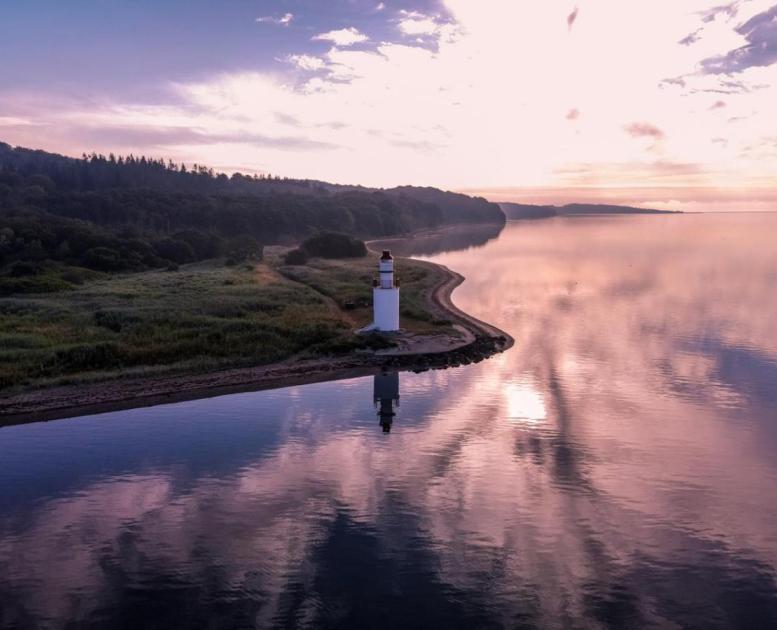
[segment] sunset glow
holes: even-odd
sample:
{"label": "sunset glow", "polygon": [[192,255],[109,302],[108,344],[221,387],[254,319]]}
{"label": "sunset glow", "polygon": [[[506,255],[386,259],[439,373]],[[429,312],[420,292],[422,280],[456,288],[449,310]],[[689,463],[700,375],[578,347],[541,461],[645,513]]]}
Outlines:
{"label": "sunset glow", "polygon": [[[0,140],[75,156],[85,151],[144,154],[206,164],[223,171],[270,172],[287,176],[377,186],[420,184],[477,191],[491,198],[557,203],[568,196],[565,190],[576,188],[575,200],[596,199],[706,209],[774,208],[777,183],[777,27],[774,0],[660,2],[611,0],[541,3],[506,0],[409,0],[405,2],[334,2],[324,8],[302,0],[252,3],[171,2],[178,10],[158,10],[139,50],[135,50],[131,25],[149,16],[153,2],[90,9],[41,0],[4,7],[0,28],[0,50],[15,63],[0,70],[4,87],[0,100]],[[42,41],[50,54],[39,54]]]}

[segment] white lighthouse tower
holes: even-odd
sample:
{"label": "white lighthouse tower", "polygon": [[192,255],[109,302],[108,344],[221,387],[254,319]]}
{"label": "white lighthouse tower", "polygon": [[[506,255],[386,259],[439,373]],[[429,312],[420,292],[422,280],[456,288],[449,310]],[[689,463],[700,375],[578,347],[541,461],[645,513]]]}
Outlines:
{"label": "white lighthouse tower", "polygon": [[370,329],[385,332],[398,331],[400,326],[399,319],[399,287],[395,286],[394,275],[394,260],[389,250],[384,250],[379,261],[379,280],[374,282],[373,295],[374,321]]}

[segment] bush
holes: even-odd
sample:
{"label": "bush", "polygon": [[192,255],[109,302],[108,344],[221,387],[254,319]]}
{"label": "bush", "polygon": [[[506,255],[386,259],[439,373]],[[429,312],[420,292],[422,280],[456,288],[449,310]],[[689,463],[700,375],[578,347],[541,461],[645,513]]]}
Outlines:
{"label": "bush", "polygon": [[90,268],[102,271],[116,271],[122,269],[124,265],[122,259],[121,254],[117,251],[111,248],[105,247],[95,247],[88,250],[84,256],[84,264]]}
{"label": "bush", "polygon": [[69,372],[113,369],[121,365],[121,355],[116,345],[109,343],[97,343],[95,344],[81,344],[57,351],[52,359],[57,368]]}
{"label": "bush", "polygon": [[195,229],[186,229],[173,234],[173,238],[178,241],[182,241],[188,243],[197,259],[202,260],[219,256],[223,247],[223,239],[216,235],[209,233],[204,233]]}
{"label": "bush", "polygon": [[125,326],[139,321],[138,316],[129,315],[120,311],[110,310],[103,310],[95,312],[94,316],[95,324],[99,326],[115,332],[120,332]]}
{"label": "bush", "polygon": [[191,246],[185,241],[170,238],[166,238],[154,243],[154,249],[159,257],[174,263],[182,264],[192,262],[195,258],[194,252]]}
{"label": "bush", "polygon": [[40,265],[33,262],[20,261],[12,264],[9,270],[11,276],[16,278],[33,276],[38,274],[41,270]]}
{"label": "bush", "polygon": [[356,239],[344,234],[327,232],[309,238],[302,243],[301,248],[311,256],[327,258],[351,258],[364,257],[367,253],[367,249],[363,241]]}
{"label": "bush", "polygon": [[101,273],[88,269],[76,267],[65,267],[61,273],[62,280],[73,285],[81,285],[88,281],[97,279],[103,277]]}
{"label": "bush", "polygon": [[15,294],[48,293],[71,290],[74,288],[72,284],[58,277],[51,274],[43,274],[30,277],[16,278],[4,277],[0,276],[0,296],[7,296]]}
{"label": "bush", "polygon": [[285,254],[284,259],[285,264],[290,265],[303,265],[307,263],[309,259],[309,254],[304,250],[300,248],[289,251]]}
{"label": "bush", "polygon": [[253,237],[247,234],[244,234],[229,241],[227,245],[227,250],[230,256],[241,262],[250,259],[261,261],[263,258],[263,246]]}

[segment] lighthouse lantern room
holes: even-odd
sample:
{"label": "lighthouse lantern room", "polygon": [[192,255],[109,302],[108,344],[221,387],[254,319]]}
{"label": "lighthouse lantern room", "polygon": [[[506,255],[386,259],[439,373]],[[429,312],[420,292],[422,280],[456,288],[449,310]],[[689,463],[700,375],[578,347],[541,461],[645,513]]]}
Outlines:
{"label": "lighthouse lantern room", "polygon": [[379,279],[373,283],[373,301],[374,317],[373,324],[368,328],[372,330],[390,332],[399,330],[399,287],[395,285],[394,272],[394,260],[389,250],[384,250],[379,261]]}

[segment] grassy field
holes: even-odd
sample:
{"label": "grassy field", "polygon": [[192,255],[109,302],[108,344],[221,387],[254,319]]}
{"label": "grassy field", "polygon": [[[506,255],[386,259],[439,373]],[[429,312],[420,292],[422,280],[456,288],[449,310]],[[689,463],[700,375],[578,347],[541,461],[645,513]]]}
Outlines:
{"label": "grassy field", "polygon": [[[356,349],[386,345],[385,338],[354,335],[354,330],[371,321],[371,283],[376,267],[375,256],[348,260],[313,259],[305,266],[282,265],[283,248],[267,248],[264,263],[226,267],[222,259],[184,266],[176,271],[159,271],[88,278],[74,290],[0,298],[0,389],[7,393],[38,386],[103,380],[114,376],[203,371],[227,367],[272,363],[293,357],[311,357],[343,354]],[[437,281],[436,273],[410,260],[397,260],[397,271],[402,283],[402,325],[413,330],[442,330],[447,322],[437,321],[426,311],[424,295]]]}
{"label": "grassy field", "polygon": [[[368,326],[372,319],[372,280],[377,277],[377,257],[371,254],[364,258],[336,260],[319,258],[310,260],[305,266],[283,266],[278,249],[269,248],[268,262],[289,279],[312,288],[317,292],[331,299],[356,327]],[[398,259],[395,264],[395,279],[401,287],[401,316],[403,328],[421,332],[433,330],[449,322],[437,320],[434,314],[428,312],[428,304],[424,296],[439,282],[439,274],[409,259]]]}

